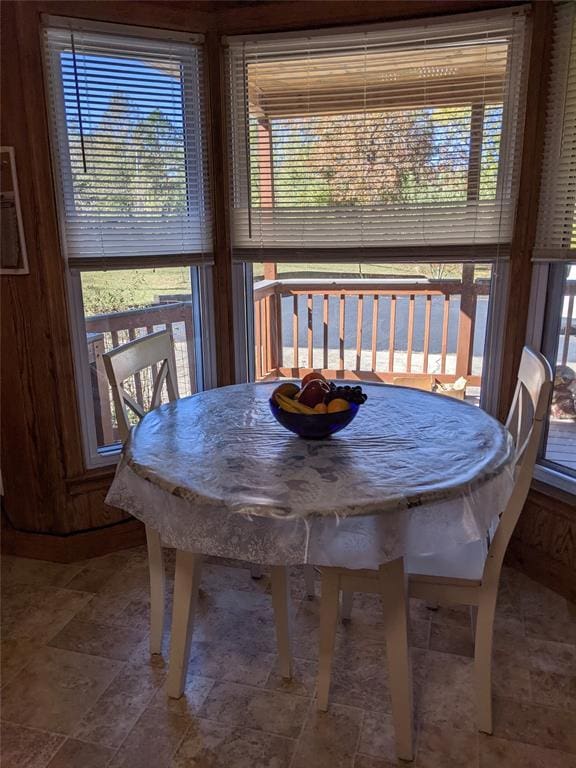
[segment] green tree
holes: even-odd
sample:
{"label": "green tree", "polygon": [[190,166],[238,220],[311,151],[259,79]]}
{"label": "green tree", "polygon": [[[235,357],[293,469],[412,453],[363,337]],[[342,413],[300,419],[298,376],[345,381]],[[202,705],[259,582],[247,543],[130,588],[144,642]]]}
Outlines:
{"label": "green tree", "polygon": [[131,215],[185,213],[187,203],[185,157],[182,131],[177,127],[157,108],[142,117],[137,109],[131,105],[125,94],[116,91],[112,96],[97,128],[93,131],[84,134],[84,159],[79,133],[69,135],[75,206],[78,212],[94,214],[116,213],[124,217]]}

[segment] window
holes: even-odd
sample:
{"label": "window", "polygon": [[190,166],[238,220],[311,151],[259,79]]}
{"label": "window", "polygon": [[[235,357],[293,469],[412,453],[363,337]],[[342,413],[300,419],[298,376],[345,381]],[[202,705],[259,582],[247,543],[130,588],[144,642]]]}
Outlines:
{"label": "window", "polygon": [[562,472],[576,479],[576,263],[554,265],[548,280],[557,300],[549,302],[545,323],[544,351],[554,364],[555,378],[547,430],[541,456],[543,464],[553,470]]}
{"label": "window", "polygon": [[[81,317],[85,330],[87,357],[84,363],[89,372],[87,407],[88,429],[97,448],[102,452],[117,447],[118,433],[116,417],[102,358],[102,352],[146,334],[168,328],[172,334],[176,361],[178,393],[181,398],[211,385],[203,362],[210,359],[210,343],[202,329],[209,321],[201,314],[208,305],[202,267],[190,266],[156,268],[109,271],[83,271],[73,276],[77,293],[82,295],[83,313]],[[152,370],[146,369],[125,384],[125,389],[147,411],[153,388]]]}
{"label": "window", "polygon": [[[201,38],[193,36],[47,17],[44,33],[48,104],[52,125],[53,170],[58,197],[62,248],[67,261],[79,390],[88,465],[109,461],[109,450],[117,450],[118,435],[111,395],[102,364],[101,353],[126,341],[162,328],[171,328],[174,337],[180,394],[188,394],[210,383],[210,324],[209,301],[211,231],[204,110]],[[153,372],[145,370],[132,381],[132,394],[145,408]]]}
{"label": "window", "polygon": [[576,200],[576,15],[573,3],[559,4],[555,11],[555,22],[544,151],[536,243],[534,249],[533,326],[528,338],[536,345],[540,344],[555,372],[554,388],[545,437],[540,452],[539,478],[576,493]]}
{"label": "window", "polygon": [[[421,312],[435,314],[436,299],[422,299],[417,283],[446,273],[454,276],[453,305],[461,319],[458,375],[472,376],[476,305],[467,296],[486,291],[486,325],[481,332],[483,371],[488,384],[496,381],[499,300],[488,299],[502,293],[515,209],[525,83],[527,13],[522,9],[352,30],[237,37],[229,38],[230,148],[233,169],[232,214],[234,256],[237,262],[265,263],[265,275],[277,279],[276,267],[297,273],[299,262],[330,276],[329,295],[347,294],[346,280],[361,264],[361,275],[369,274],[381,309],[393,294],[397,311],[407,302],[406,322],[415,323]],[[408,339],[393,371],[378,353],[366,370],[363,349],[352,366],[345,351],[336,368],[385,374],[418,372],[424,342],[422,338],[419,357]],[[271,313],[257,298],[271,286],[257,286],[255,316],[248,296],[249,320],[253,320],[255,344],[276,339],[283,328],[271,326]],[[408,280],[406,291],[387,292],[387,285],[399,274]],[[267,375],[268,365],[256,354],[254,372]],[[445,358],[436,373],[456,380]],[[300,293],[318,295],[305,280]],[[374,307],[367,287],[363,309]],[[319,311],[312,298],[312,323]],[[293,298],[295,305],[310,298]]]}

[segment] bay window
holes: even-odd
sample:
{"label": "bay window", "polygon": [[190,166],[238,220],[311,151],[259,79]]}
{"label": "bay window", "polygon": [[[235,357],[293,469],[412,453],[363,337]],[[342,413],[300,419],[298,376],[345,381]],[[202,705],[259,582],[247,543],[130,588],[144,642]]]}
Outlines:
{"label": "bay window", "polygon": [[[62,248],[67,264],[72,326],[75,345],[77,377],[88,465],[109,462],[111,451],[119,449],[113,402],[102,364],[102,353],[114,346],[159,329],[170,328],[174,337],[180,395],[185,395],[211,384],[210,281],[211,230],[203,84],[202,37],[46,16],[44,31],[46,84]],[[154,371],[142,371],[128,386],[136,400],[145,407]]]}
{"label": "bay window", "polygon": [[246,376],[297,375],[310,366],[324,368],[333,376],[375,377],[387,381],[411,375],[419,385],[425,377],[452,386],[461,378],[478,389],[482,371],[488,384],[482,404],[494,410],[503,294],[516,204],[529,23],[524,9],[347,30],[234,37],[228,38],[229,132],[233,174],[231,196],[233,253],[238,272],[237,286],[245,291],[248,350],[244,372]]}
{"label": "bay window", "polygon": [[556,8],[546,120],[545,140],[536,241],[533,256],[535,262],[532,296],[532,323],[529,329],[529,340],[542,348],[555,372],[554,387],[545,435],[536,472],[538,478],[572,492],[576,491],[576,110],[576,11],[573,3],[559,3]]}

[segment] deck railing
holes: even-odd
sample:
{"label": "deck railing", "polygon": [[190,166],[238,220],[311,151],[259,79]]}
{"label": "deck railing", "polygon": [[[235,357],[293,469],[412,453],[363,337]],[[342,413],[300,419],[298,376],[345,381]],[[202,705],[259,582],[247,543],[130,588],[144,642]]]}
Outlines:
{"label": "deck railing", "polygon": [[559,364],[565,366],[570,363],[574,364],[574,360],[569,357],[571,339],[576,339],[576,319],[574,315],[576,291],[576,281],[572,280],[567,282],[564,293],[564,304],[566,307],[566,312],[564,316],[564,308],[562,313],[560,333],[561,337],[559,352],[558,356]]}
{"label": "deck railing", "polygon": [[[490,280],[474,280],[474,268],[465,264],[462,279],[452,280],[298,280],[263,280],[254,287],[255,339],[255,370],[257,379],[278,376],[300,376],[306,369],[319,368],[331,377],[391,381],[400,374],[412,374],[416,377],[434,374],[440,381],[451,382],[463,375],[473,387],[480,384],[480,376],[471,369],[478,297],[490,295]],[[450,325],[453,326],[457,312],[457,339],[449,338]],[[435,341],[438,353],[431,355],[431,340],[434,333]],[[290,305],[291,322],[287,321],[287,301]],[[346,319],[352,314],[352,329]],[[283,341],[286,336],[291,337],[288,345]],[[398,333],[401,319],[402,333]]]}

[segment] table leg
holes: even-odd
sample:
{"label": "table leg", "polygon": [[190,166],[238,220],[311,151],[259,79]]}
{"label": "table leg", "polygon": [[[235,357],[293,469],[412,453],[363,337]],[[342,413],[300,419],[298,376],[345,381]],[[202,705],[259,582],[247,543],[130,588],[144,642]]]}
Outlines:
{"label": "table leg", "polygon": [[321,568],[321,591],[320,614],[319,641],[318,688],[317,697],[317,707],[319,711],[327,711],[336,633],[338,618],[340,584],[340,575],[338,569]]}
{"label": "table leg", "polygon": [[345,623],[351,621],[352,610],[353,604],[353,592],[349,591],[343,591],[341,595],[341,619],[342,623]]}
{"label": "table leg", "polygon": [[168,696],[172,698],[181,698],[185,688],[193,629],[194,616],[201,574],[201,555],[189,552],[177,550],[173,606],[173,611],[169,668],[167,684]]}
{"label": "table leg", "polygon": [[401,760],[413,760],[413,748],[412,737],[413,731],[412,686],[408,645],[407,620],[407,587],[402,558],[400,558],[381,566],[379,570],[380,588],[384,604],[386,641],[393,724],[395,729],[397,755]]}
{"label": "table leg", "polygon": [[281,677],[290,680],[292,675],[291,630],[291,620],[290,611],[291,605],[288,570],[285,566],[272,566],[271,572],[272,600],[274,613]]}

